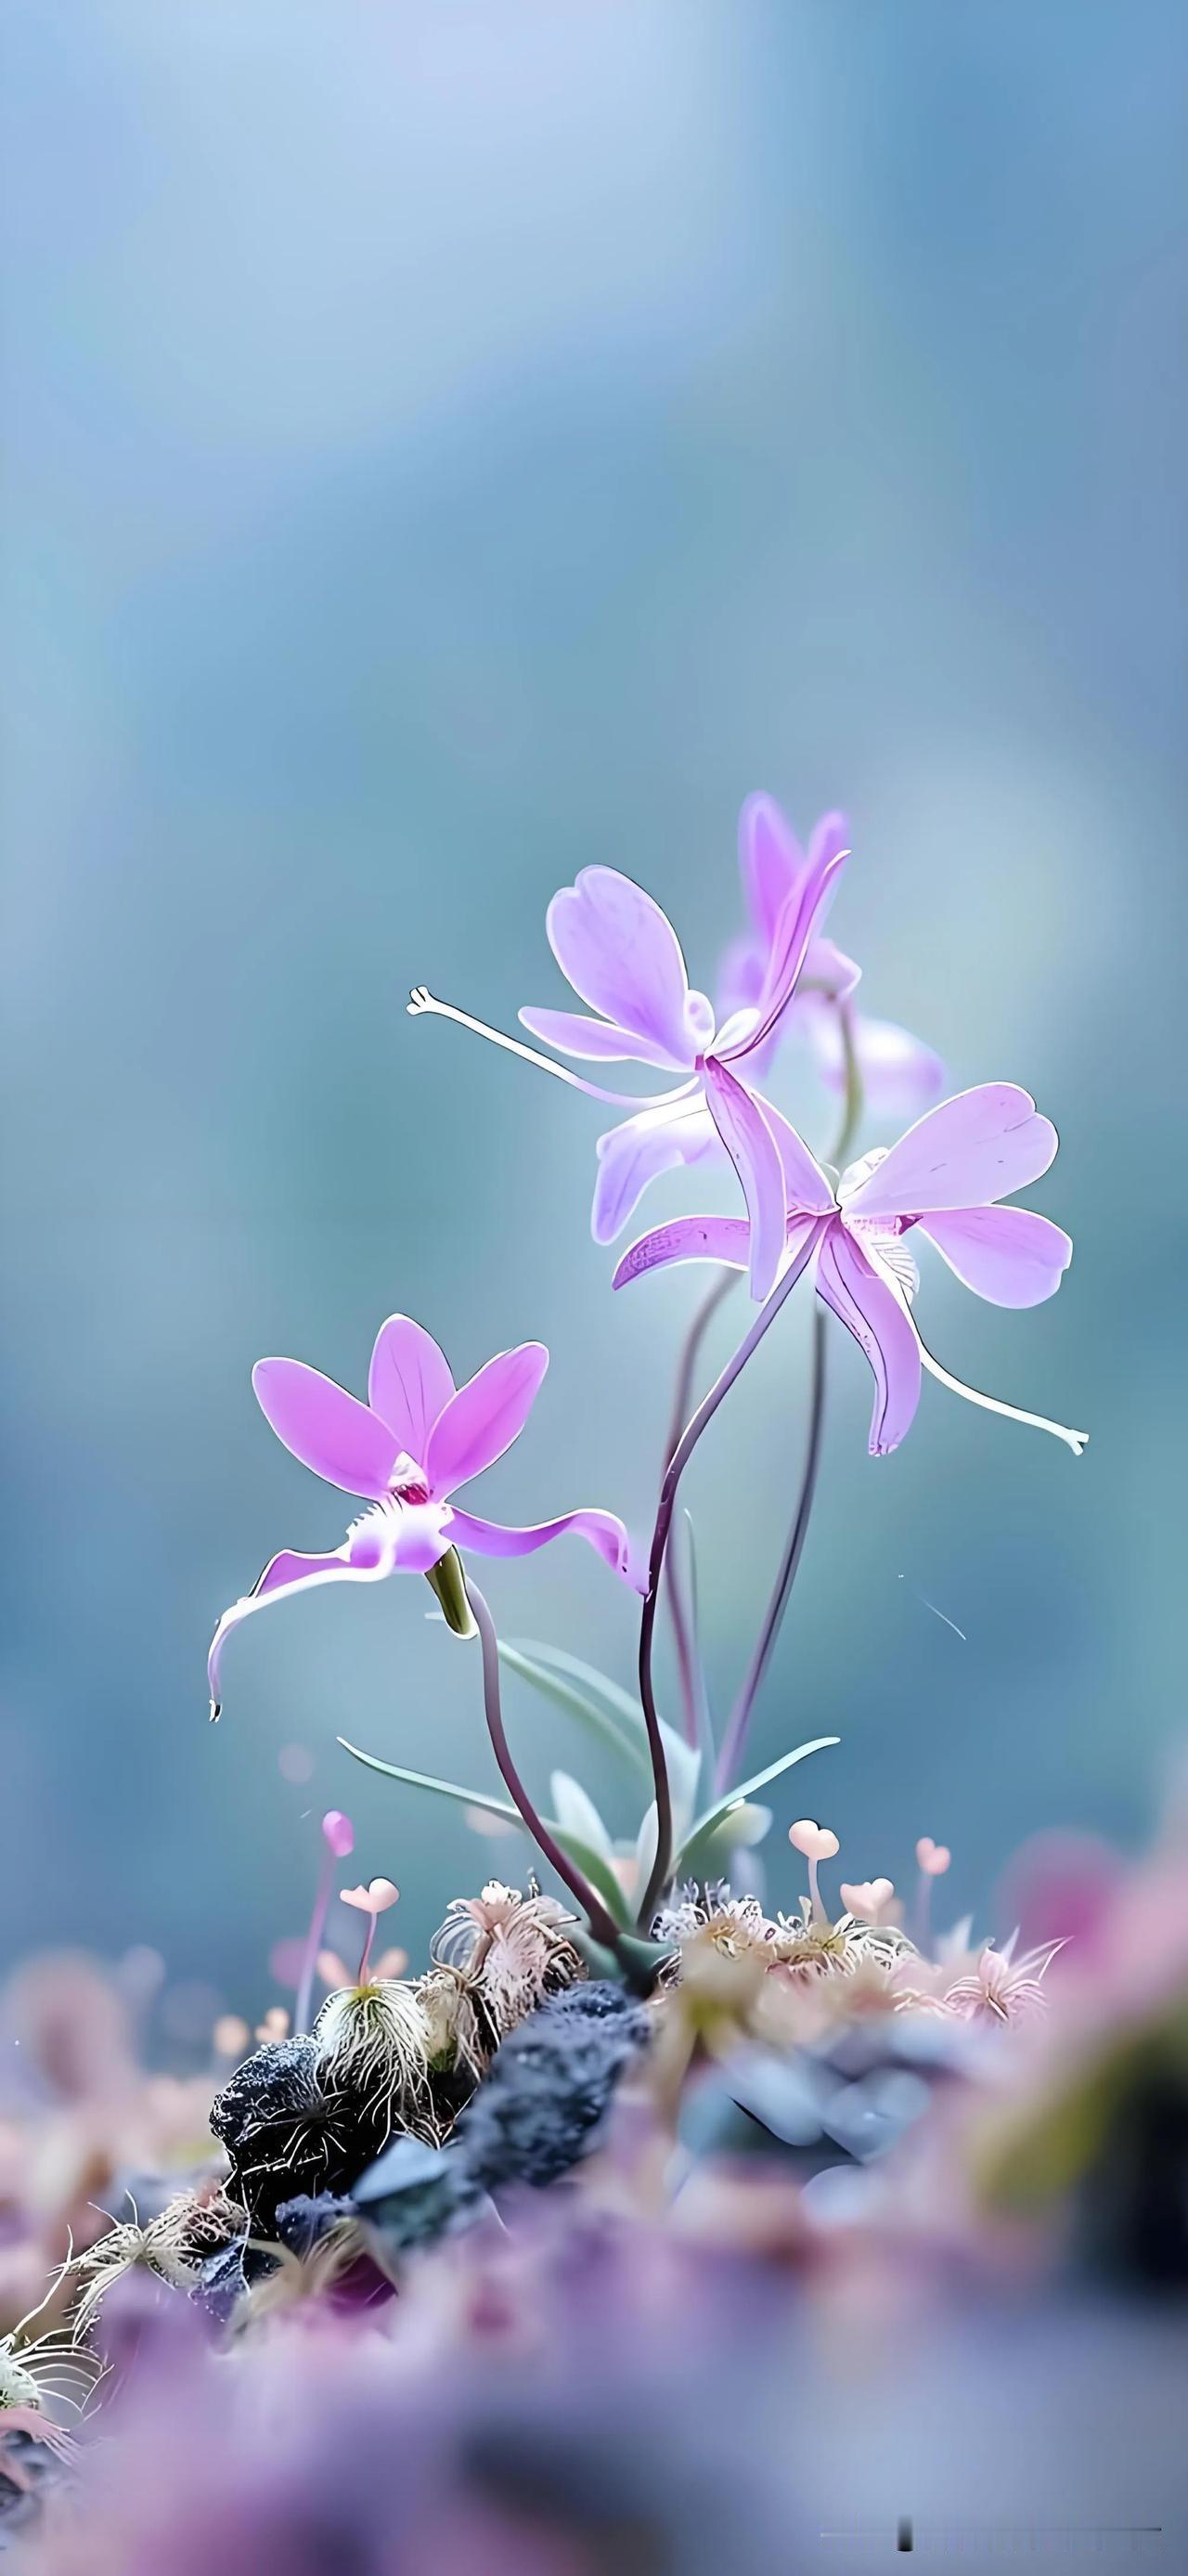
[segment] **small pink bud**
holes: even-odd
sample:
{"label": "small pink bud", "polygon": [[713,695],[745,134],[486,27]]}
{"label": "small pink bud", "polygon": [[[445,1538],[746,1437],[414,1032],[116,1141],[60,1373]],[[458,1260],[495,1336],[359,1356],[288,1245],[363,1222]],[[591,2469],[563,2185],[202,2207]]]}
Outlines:
{"label": "small pink bud", "polygon": [[925,1836],[919,1839],[916,1846],[916,1859],[921,1870],[927,1877],[938,1877],[949,1870],[952,1854],[948,1847],[936,1844],[931,1837]]}
{"label": "small pink bud", "polygon": [[399,1890],[393,1882],[383,1876],[372,1879],[366,1887],[360,1885],[352,1889],[343,1889],[339,1891],[341,1901],[363,1912],[376,1916],[390,1907],[398,1900]]}
{"label": "small pink bud", "polygon": [[788,1838],[792,1846],[809,1860],[818,1862],[836,1857],[839,1849],[838,1837],[830,1829],[820,1827],[814,1820],[800,1819],[790,1827]]}
{"label": "small pink bud", "polygon": [[883,1909],[894,1894],[893,1883],[887,1878],[881,1877],[871,1881],[854,1884],[843,1883],[840,1888],[841,1899],[846,1911],[857,1919],[877,1922]]}
{"label": "small pink bud", "polygon": [[349,1818],[342,1811],[332,1810],[323,1815],[321,1831],[332,1856],[340,1859],[350,1855],[354,1846],[353,1827]]}

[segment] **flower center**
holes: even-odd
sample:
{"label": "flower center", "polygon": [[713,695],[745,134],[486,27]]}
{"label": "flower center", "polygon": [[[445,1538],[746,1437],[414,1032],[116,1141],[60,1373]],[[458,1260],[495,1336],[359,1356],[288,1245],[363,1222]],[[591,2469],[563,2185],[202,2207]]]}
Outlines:
{"label": "flower center", "polygon": [[889,1148],[875,1148],[852,1163],[842,1173],[836,1189],[839,1207],[868,1179],[886,1157]]}
{"label": "flower center", "polygon": [[425,1470],[407,1453],[401,1452],[394,1463],[388,1490],[394,1500],[412,1505],[422,1505],[430,1501],[430,1489]]}

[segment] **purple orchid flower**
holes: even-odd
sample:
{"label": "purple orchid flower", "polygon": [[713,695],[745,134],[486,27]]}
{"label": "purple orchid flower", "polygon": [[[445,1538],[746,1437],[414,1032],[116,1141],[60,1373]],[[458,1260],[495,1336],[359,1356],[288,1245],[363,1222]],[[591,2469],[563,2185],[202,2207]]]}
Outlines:
{"label": "purple orchid flower", "polygon": [[525,1028],[565,1054],[591,1061],[634,1061],[688,1077],[673,1090],[639,1099],[606,1090],[416,987],[408,1008],[453,1018],[592,1096],[632,1110],[632,1116],[598,1140],[599,1170],[591,1216],[596,1241],[613,1241],[654,1176],[724,1147],[740,1178],[749,1214],[748,1263],[754,1297],[767,1295],[783,1258],[785,1196],[774,1114],[753,1085],[815,944],[818,926],[846,858],[838,817],[827,819],[803,867],[780,895],[771,871],[763,879],[767,929],[763,967],[752,999],[719,1021],[708,996],[690,987],[678,935],[657,903],[629,878],[602,865],[588,868],[553,898],[546,917],[549,942],[565,977],[594,1015],[528,1008],[518,1014]]}
{"label": "purple orchid flower", "polygon": [[526,1556],[569,1531],[588,1539],[613,1570],[640,1589],[624,1524],[612,1512],[582,1508],[533,1527],[508,1527],[457,1508],[450,1497],[504,1454],[523,1428],[548,1366],[546,1347],[530,1342],[494,1357],[458,1390],[441,1349],[426,1330],[410,1318],[396,1313],[380,1327],[371,1357],[366,1404],[306,1364],[287,1358],[264,1358],[251,1373],[254,1393],[270,1425],[287,1448],[326,1482],[366,1500],[369,1508],[353,1522],[342,1547],[324,1556],[283,1551],[272,1558],[251,1593],[226,1610],[218,1624],[208,1659],[212,1717],[219,1713],[219,1663],[227,1636],[252,1612],[328,1580],[380,1580],[399,1568],[429,1573],[455,1544],[495,1557]]}
{"label": "purple orchid flower", "polygon": [[[752,929],[726,951],[718,990],[719,1016],[755,1005],[761,991],[779,917],[784,905],[811,877],[828,847],[841,848],[849,838],[844,816],[830,812],[818,822],[805,852],[785,814],[770,796],[758,792],[745,801],[739,823],[739,865]],[[945,1069],[935,1052],[898,1025],[853,1012],[853,1042],[867,1107],[876,1115],[911,1119],[940,1098]],[[810,1041],[819,1075],[829,1088],[841,1094],[846,1082],[845,1054],[837,1007],[859,984],[860,968],[819,932],[810,943],[800,980],[777,1035],[801,1033]],[[776,1035],[768,1041],[767,1057],[775,1053]]]}
{"label": "purple orchid flower", "polygon": [[[905,1436],[918,1407],[922,1368],[976,1405],[1055,1434],[1079,1456],[1088,1437],[983,1394],[950,1375],[925,1349],[911,1311],[919,1276],[906,1238],[914,1228],[929,1238],[958,1278],[982,1298],[1005,1307],[1029,1307],[1053,1295],[1072,1256],[1068,1234],[1039,1214],[998,1202],[1045,1173],[1055,1156],[1059,1138],[1028,1093],[1012,1084],[983,1084],[927,1111],[891,1148],[868,1153],[833,1183],[788,1123],[780,1121],[780,1142],[787,1187],[786,1238],[788,1259],[816,1235],[816,1290],[854,1337],[871,1367],[876,1389],[869,1445],[872,1456],[890,1454]],[[746,1219],[703,1217],[675,1221],[640,1238],[623,1257],[613,1278],[616,1288],[658,1266],[700,1258],[745,1269],[748,1256]]]}

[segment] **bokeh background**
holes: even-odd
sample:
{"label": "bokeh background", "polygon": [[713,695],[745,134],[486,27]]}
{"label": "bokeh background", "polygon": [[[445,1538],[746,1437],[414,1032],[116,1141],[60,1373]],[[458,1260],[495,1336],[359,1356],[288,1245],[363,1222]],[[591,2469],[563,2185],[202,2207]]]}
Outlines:
{"label": "bokeh background", "polygon": [[[812,1732],[843,1740],[776,1796],[837,1826],[847,1875],[904,1877],[919,1832],[952,1843],[951,1903],[1005,1933],[994,1891],[1022,1836],[1065,1824],[1134,1845],[1148,1829],[1182,1725],[1183,1004],[1186,18],[1177,0],[564,0],[168,0],[8,0],[2,31],[5,1260],[0,1942],[5,1958],[54,1939],[158,1949],[185,2016],[276,1999],[269,1950],[304,1919],[321,1808],[352,1811],[360,1866],[401,1881],[400,1935],[416,1955],[446,1900],[501,1859],[448,1810],[357,1771],[335,1736],[490,1788],[473,1657],[429,1624],[419,1582],[321,1594],[245,1628],[228,1654],[225,1722],[208,1729],[202,1663],[215,1616],[277,1547],[337,1544],[342,1511],[270,1438],[248,1391],[253,1359],[287,1350],[361,1385],[376,1323],[397,1306],[431,1324],[463,1375],[508,1341],[539,1335],[554,1355],[530,1433],[482,1488],[482,1507],[525,1519],[594,1499],[648,1521],[676,1344],[703,1274],[674,1274],[617,1300],[586,1228],[598,1110],[402,1004],[419,979],[506,1025],[521,1002],[565,999],[543,937],[548,895],[590,860],[638,873],[678,919],[697,982],[739,924],[734,819],[745,791],[767,785],[801,821],[844,803],[856,852],[832,926],[865,965],[867,1007],[907,1022],[944,1052],[954,1082],[1018,1078],[1057,1116],[1063,1151],[1035,1200],[1076,1234],[1076,1263],[1057,1301],[1025,1317],[983,1308],[931,1265],[928,1338],[960,1374],[1093,1432],[1087,1459],[958,1404],[930,1383],[906,1448],[869,1461],[865,1370],[838,1334],[818,1517],[753,1742],[757,1761]],[[712,1688],[726,1702],[758,1619],[800,1461],[805,1314],[773,1339],[691,1477]],[[632,1673],[632,1605],[585,1549],[489,1571],[499,1623]],[[535,1781],[558,1759],[607,1781],[559,1717],[513,1686],[508,1721]],[[773,1841],[773,1894],[794,1893],[791,1855]]]}

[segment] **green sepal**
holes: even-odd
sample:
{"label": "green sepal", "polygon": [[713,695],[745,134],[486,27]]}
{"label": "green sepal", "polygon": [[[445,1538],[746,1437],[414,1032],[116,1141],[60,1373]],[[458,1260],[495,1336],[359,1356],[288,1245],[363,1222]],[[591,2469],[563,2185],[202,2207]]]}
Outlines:
{"label": "green sepal", "polygon": [[592,1978],[624,1985],[631,1991],[645,1998],[653,1992],[661,1966],[675,1954],[674,1944],[649,1941],[630,1933],[622,1933],[614,1951],[601,1945],[584,1926],[567,1928],[567,1937],[582,1957]]}
{"label": "green sepal", "polygon": [[427,1570],[426,1578],[438,1599],[446,1625],[459,1638],[472,1638],[478,1633],[466,1594],[464,1572],[461,1559],[456,1549],[450,1546],[437,1564]]}

